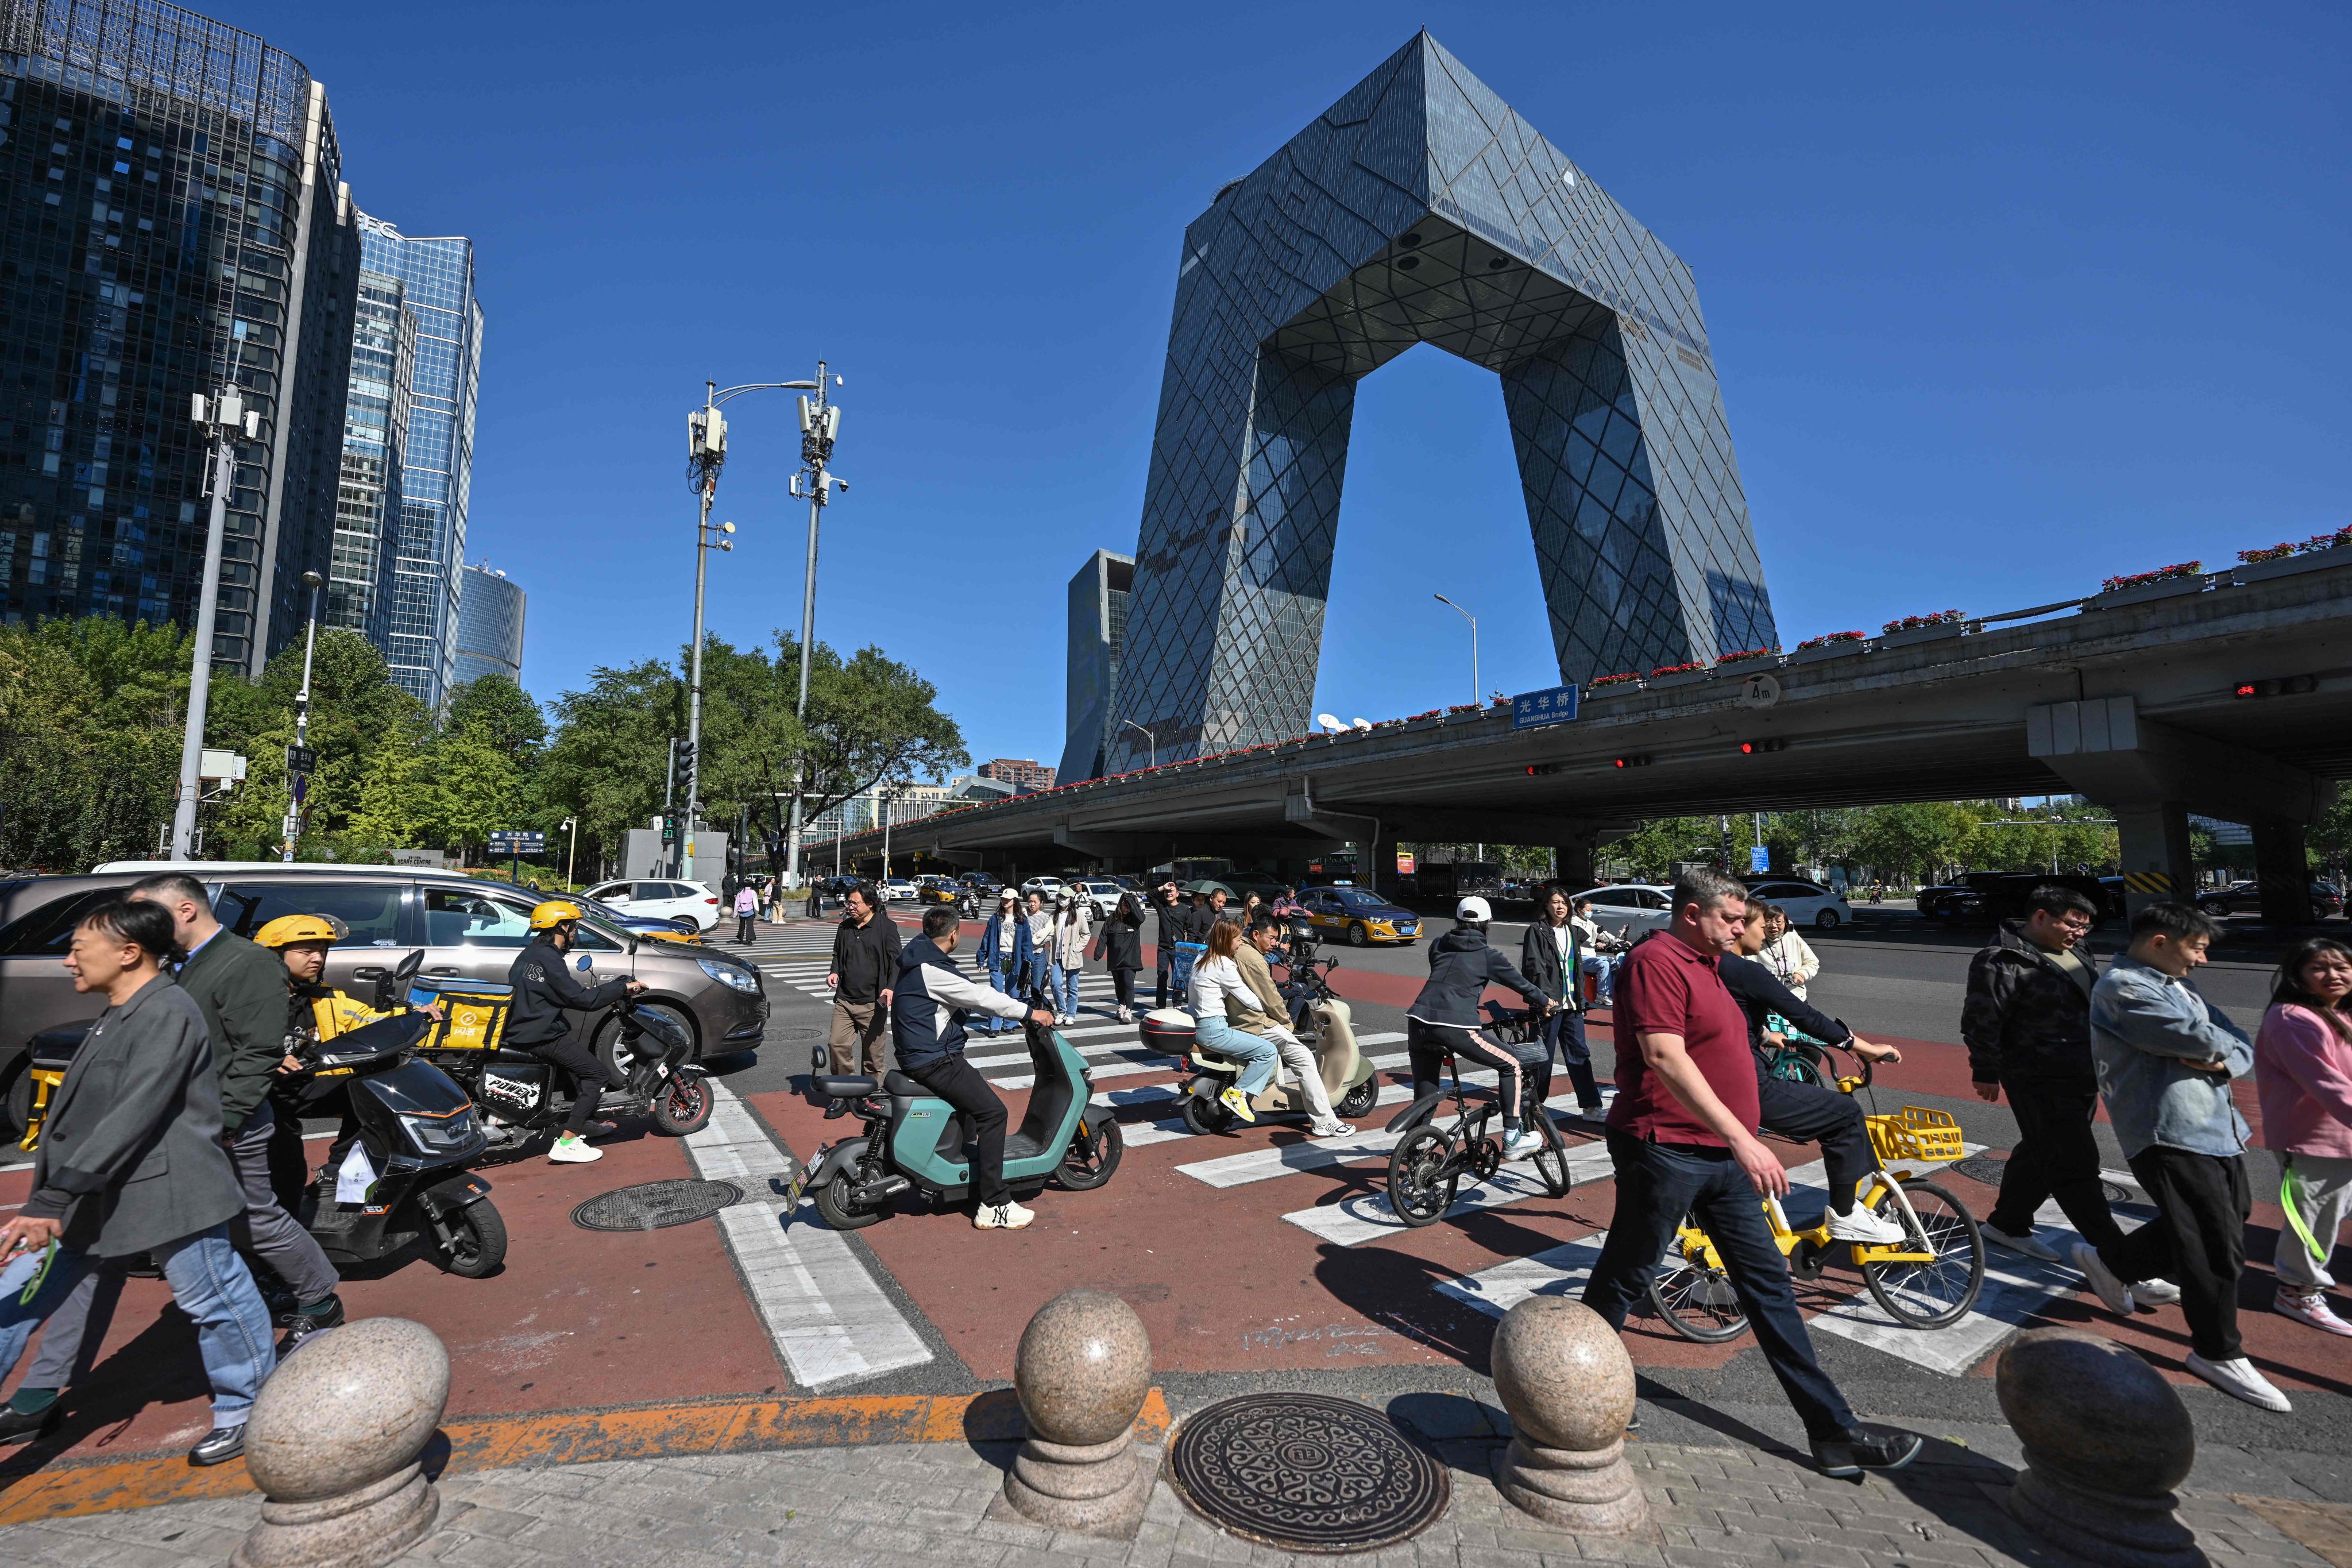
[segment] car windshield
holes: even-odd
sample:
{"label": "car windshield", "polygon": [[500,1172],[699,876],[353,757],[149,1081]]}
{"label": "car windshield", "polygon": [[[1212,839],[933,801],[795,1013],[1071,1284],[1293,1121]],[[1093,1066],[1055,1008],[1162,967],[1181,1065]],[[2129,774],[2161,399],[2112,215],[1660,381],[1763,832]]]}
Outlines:
{"label": "car windshield", "polygon": [[1345,906],[1351,909],[1377,909],[1386,907],[1386,901],[1368,892],[1358,889],[1342,889],[1338,896]]}

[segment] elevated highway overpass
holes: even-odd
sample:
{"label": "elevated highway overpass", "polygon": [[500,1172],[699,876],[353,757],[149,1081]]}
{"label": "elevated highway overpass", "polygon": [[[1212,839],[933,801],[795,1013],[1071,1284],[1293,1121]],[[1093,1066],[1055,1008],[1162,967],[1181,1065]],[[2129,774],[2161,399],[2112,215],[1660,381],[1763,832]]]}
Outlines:
{"label": "elevated highway overpass", "polygon": [[[1515,731],[1507,706],[1438,712],[1337,736],[1309,736],[1082,783],[895,825],[893,855],[919,849],[952,863],[1020,876],[1086,864],[1136,870],[1173,856],[1220,855],[1296,868],[1339,840],[1369,845],[1383,868],[1399,838],[1556,845],[1565,877],[1589,877],[1596,847],[1644,817],[1905,801],[2077,793],[2115,811],[2135,904],[2190,885],[2189,811],[2249,825],[2269,917],[2285,919],[2300,891],[2305,831],[2352,770],[2352,546],[2277,563],[1690,674],[1586,690],[1576,720]],[[842,862],[878,871],[884,845],[878,831],[843,839]],[[808,863],[830,864],[833,846],[814,844]]]}

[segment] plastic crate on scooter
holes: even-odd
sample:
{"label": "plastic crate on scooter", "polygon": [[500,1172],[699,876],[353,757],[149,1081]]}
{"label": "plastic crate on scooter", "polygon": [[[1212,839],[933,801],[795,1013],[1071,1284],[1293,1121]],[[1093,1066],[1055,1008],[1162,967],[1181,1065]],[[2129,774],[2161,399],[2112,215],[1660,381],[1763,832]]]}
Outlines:
{"label": "plastic crate on scooter", "polygon": [[498,1047],[513,1002],[513,987],[505,984],[433,975],[414,980],[408,996],[408,1005],[420,1010],[439,1002],[447,1016],[434,1025],[416,1047],[421,1051],[479,1053]]}

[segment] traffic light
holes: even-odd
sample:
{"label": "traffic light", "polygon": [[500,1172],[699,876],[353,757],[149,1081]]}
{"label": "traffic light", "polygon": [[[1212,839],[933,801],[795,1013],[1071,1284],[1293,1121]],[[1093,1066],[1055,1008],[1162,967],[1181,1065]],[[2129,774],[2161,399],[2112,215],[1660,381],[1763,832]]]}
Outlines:
{"label": "traffic light", "polygon": [[1769,737],[1759,739],[1742,741],[1738,746],[1742,754],[1776,752],[1785,749],[1786,742],[1782,738]]}
{"label": "traffic light", "polygon": [[2315,689],[2317,678],[2308,675],[2242,680],[2232,683],[2232,696],[2241,699],[2268,698],[2275,696],[2306,694]]}
{"label": "traffic light", "polygon": [[1525,773],[1529,776],[1537,776],[1555,774],[1561,771],[1562,764],[1555,763],[1528,764],[1525,767]]}
{"label": "traffic light", "polygon": [[1651,764],[1652,759],[1648,753],[1635,753],[1619,756],[1613,759],[1613,765],[1620,769],[1646,766]]}
{"label": "traffic light", "polygon": [[674,763],[674,779],[678,789],[683,791],[694,776],[697,746],[690,742],[680,742],[676,750]]}

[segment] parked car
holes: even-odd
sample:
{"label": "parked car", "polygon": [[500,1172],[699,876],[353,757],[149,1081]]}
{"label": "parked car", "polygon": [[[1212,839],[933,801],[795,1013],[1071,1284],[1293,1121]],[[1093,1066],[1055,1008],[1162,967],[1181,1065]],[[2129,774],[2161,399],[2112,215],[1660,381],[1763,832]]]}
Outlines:
{"label": "parked car", "polygon": [[1599,927],[1612,933],[1630,927],[1633,931],[1664,930],[1671,922],[1671,887],[1660,885],[1620,884],[1593,889],[1573,895],[1572,904],[1590,900],[1596,905],[1591,917]]}
{"label": "parked car", "polygon": [[1377,943],[1411,944],[1419,938],[1419,915],[1363,888],[1320,885],[1301,889],[1297,897],[1307,921],[1319,931],[1339,932],[1350,945],[1361,947]]}
{"label": "parked car", "polygon": [[[530,941],[530,912],[541,898],[532,892],[451,872],[414,867],[289,864],[274,862],[114,862],[84,876],[34,878],[0,885],[0,1115],[13,1137],[21,1134],[31,1097],[26,1046],[40,1032],[96,1018],[103,998],[77,994],[60,962],[81,915],[155,870],[182,869],[206,884],[216,918],[236,934],[249,936],[268,921],[290,912],[332,915],[349,929],[329,953],[322,983],[362,997],[410,951],[424,950],[423,974],[503,984],[518,950]],[[730,952],[633,935],[584,906],[575,951],[592,961],[592,978],[628,975],[647,984],[639,1006],[651,1006],[690,1032],[698,1058],[757,1047],[771,1009],[759,970]],[[597,1020],[593,1045],[609,1062],[619,1035],[616,1020]]]}
{"label": "parked car", "polygon": [[1748,878],[1751,896],[1784,909],[1792,926],[1808,926],[1827,932],[1853,921],[1853,912],[1843,895],[1818,884],[1789,879]]}
{"label": "parked car", "polygon": [[692,920],[698,931],[708,931],[719,924],[722,914],[719,898],[703,883],[674,879],[614,880],[589,888],[586,896],[631,916]]}
{"label": "parked car", "polygon": [[[2197,896],[2197,907],[2208,914],[2225,917],[2242,910],[2259,911],[2261,905],[2261,885],[2256,879],[2239,879],[2226,889],[2204,891]],[[2311,920],[2324,920],[2343,912],[2343,900],[2332,884],[2317,879],[2306,878]]]}
{"label": "parked car", "polygon": [[632,934],[668,941],[699,943],[702,938],[702,931],[693,920],[687,918],[626,914],[583,893],[570,896],[587,911],[601,917]]}
{"label": "parked car", "polygon": [[886,902],[903,902],[913,901],[919,897],[919,889],[914,882],[903,878],[887,878],[876,880],[875,887]]}

